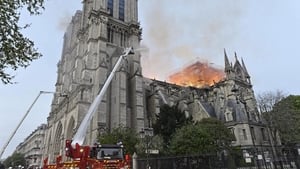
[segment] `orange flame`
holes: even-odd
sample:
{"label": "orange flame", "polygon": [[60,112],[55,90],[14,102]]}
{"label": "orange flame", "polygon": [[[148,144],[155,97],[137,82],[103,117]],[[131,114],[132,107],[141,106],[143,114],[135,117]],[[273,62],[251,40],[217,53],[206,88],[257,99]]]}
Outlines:
{"label": "orange flame", "polygon": [[169,76],[169,82],[174,83],[181,86],[191,86],[201,88],[199,87],[211,86],[216,83],[220,81],[225,78],[225,73],[220,69],[215,68],[211,66],[207,63],[202,63],[198,61],[197,62],[191,65],[190,65],[178,72]]}

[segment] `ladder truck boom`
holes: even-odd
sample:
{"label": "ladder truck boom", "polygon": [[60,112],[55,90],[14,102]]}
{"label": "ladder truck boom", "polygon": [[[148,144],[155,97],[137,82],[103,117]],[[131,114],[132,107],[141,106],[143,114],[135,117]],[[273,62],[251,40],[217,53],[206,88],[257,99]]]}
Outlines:
{"label": "ladder truck boom", "polygon": [[84,139],[86,135],[87,129],[93,116],[95,113],[98,106],[102,100],[103,97],[108,87],[112,80],[112,79],[120,65],[123,59],[125,59],[127,55],[132,54],[134,53],[132,47],[128,48],[126,48],[123,55],[121,55],[114,66],[113,70],[112,71],[108,77],[99,93],[94,100],[90,106],[87,113],[81,123],[78,129],[73,138],[72,143],[74,149],[76,144],[82,145],[84,141]]}

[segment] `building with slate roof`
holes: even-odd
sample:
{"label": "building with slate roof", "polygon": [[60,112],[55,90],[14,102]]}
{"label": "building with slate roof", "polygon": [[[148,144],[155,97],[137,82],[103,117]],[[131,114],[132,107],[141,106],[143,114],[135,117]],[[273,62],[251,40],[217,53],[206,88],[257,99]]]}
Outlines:
{"label": "building with slate roof", "polygon": [[[213,117],[223,121],[228,128],[234,133],[236,140],[232,145],[241,147],[246,152],[250,152],[257,147],[269,147],[267,130],[256,107],[256,102],[249,74],[243,60],[239,61],[236,54],[234,65],[230,62],[224,50],[225,70],[225,79],[211,85],[203,87],[185,87],[148,78],[142,76],[140,53],[137,51],[123,62],[121,67],[114,77],[90,124],[86,134],[84,144],[91,145],[97,140],[97,136],[104,130],[108,132],[117,127],[122,126],[132,128],[138,132],[147,127],[151,127],[151,122],[155,119],[155,114],[159,114],[160,108],[163,104],[176,105],[188,116],[192,116],[194,120],[200,120],[209,117]],[[77,11],[68,27],[64,37],[64,43],[61,58],[57,66],[57,76],[56,89],[51,108],[47,121],[47,130],[45,134],[44,157],[48,157],[49,161],[53,162],[58,155],[64,156],[65,140],[72,139],[93,100],[96,97],[125,47],[139,48],[141,39],[141,29],[138,21],[137,8],[137,0],[83,0],[83,11]]]}

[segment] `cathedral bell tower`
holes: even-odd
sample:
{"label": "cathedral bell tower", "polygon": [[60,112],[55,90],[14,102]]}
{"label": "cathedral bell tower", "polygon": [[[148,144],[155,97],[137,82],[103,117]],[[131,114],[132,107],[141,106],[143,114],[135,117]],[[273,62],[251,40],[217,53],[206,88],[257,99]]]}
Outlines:
{"label": "cathedral bell tower", "polygon": [[[126,47],[138,48],[141,38],[141,31],[138,19],[138,8],[137,0],[83,0],[83,7],[82,11],[77,11],[68,27],[64,37],[63,49],[61,59],[57,65],[58,69],[57,74],[56,93],[61,93],[67,96],[62,98],[59,94],[54,95],[52,103],[51,111],[48,118],[48,124],[49,128],[46,135],[46,145],[50,145],[46,149],[46,155],[52,157],[63,153],[64,147],[64,141],[72,138],[88,110],[89,106],[100,91],[120,55],[122,55]],[[144,128],[145,121],[143,100],[144,96],[143,85],[139,51],[134,54],[128,56],[122,63],[100,103],[87,131],[84,144],[93,144],[96,140],[97,136],[103,132],[109,132],[114,128],[123,126],[135,129],[137,132]]]}
{"label": "cathedral bell tower", "polygon": [[[83,13],[81,29],[79,33],[79,38],[82,39],[82,43],[84,50],[82,59],[86,61],[91,60],[86,66],[83,71],[87,71],[89,76],[91,75],[93,86],[91,92],[93,98],[101,89],[101,87],[104,83],[106,78],[112,70],[115,63],[126,47],[138,48],[141,38],[141,30],[138,22],[137,5],[138,7],[137,0],[83,0]],[[142,105],[143,93],[142,88],[138,87],[142,85],[140,58],[140,54],[135,52],[135,55],[130,55],[123,63],[119,71],[115,76],[107,92],[106,97],[99,108],[99,111],[97,123],[109,130],[121,126],[134,128],[138,130],[143,127],[143,103]]]}

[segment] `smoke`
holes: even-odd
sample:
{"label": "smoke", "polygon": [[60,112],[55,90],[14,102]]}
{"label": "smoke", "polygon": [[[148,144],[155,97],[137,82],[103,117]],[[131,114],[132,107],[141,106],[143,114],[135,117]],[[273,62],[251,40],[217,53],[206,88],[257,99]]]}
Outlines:
{"label": "smoke", "polygon": [[143,37],[142,44],[149,48],[149,52],[142,55],[142,64],[144,76],[161,80],[166,80],[172,70],[177,69],[186,63],[199,58],[202,60],[207,60],[211,62],[216,62],[223,65],[223,49],[233,42],[239,33],[239,23],[245,3],[241,1],[229,0],[220,1],[218,0],[190,0],[186,1],[180,0],[155,0],[147,1],[139,1],[139,14],[143,31]]}
{"label": "smoke", "polygon": [[66,31],[68,26],[70,23],[72,18],[72,14],[69,12],[67,11],[66,10],[62,16],[60,16],[57,26],[57,28],[60,32],[61,31],[65,32]]}

